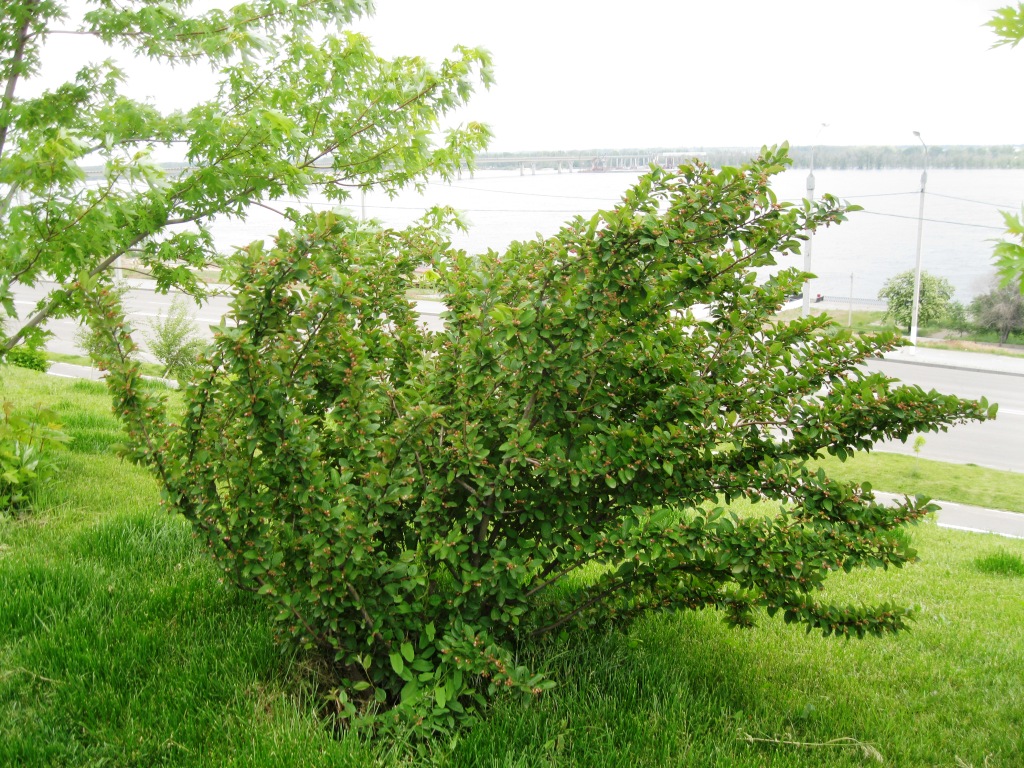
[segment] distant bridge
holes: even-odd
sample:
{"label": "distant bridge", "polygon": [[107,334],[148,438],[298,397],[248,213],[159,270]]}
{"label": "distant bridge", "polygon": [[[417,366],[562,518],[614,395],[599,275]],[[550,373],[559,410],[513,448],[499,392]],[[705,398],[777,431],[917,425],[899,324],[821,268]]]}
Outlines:
{"label": "distant bridge", "polygon": [[522,176],[528,170],[533,174],[539,169],[552,169],[558,172],[596,172],[641,171],[646,170],[653,164],[670,168],[676,167],[704,154],[703,152],[675,151],[677,152],[641,152],[629,154],[602,153],[598,152],[569,155],[538,155],[534,156],[514,155],[478,155],[475,159],[475,169],[512,170],[518,169]]}

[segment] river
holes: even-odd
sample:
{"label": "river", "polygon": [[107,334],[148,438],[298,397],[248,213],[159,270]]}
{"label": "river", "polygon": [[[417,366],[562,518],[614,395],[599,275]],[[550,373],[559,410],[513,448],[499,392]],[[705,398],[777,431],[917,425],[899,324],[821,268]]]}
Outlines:
{"label": "river", "polygon": [[[464,212],[472,229],[456,235],[453,245],[471,252],[502,249],[513,240],[553,234],[566,219],[612,206],[639,174],[627,172],[589,173],[558,173],[552,170],[521,174],[517,171],[482,171],[449,183],[431,181],[422,195],[407,191],[391,201],[384,194],[367,194],[364,206],[357,192],[348,205],[355,213],[378,219],[390,226],[400,226],[418,217],[429,205],[448,204]],[[852,277],[855,298],[874,299],[887,278],[915,266],[917,242],[920,170],[821,170],[815,172],[816,194],[829,193],[864,207],[841,226],[820,231],[814,238],[812,270],[817,276],[811,287],[812,294],[849,297]],[[937,169],[929,171],[925,201],[922,252],[924,270],[945,277],[955,286],[957,299],[964,302],[987,290],[993,275],[992,242],[1004,233],[1000,210],[1018,210],[1024,198],[1024,170],[959,170]],[[258,208],[244,221],[217,221],[213,228],[216,243],[224,249],[271,235],[283,223],[279,215]],[[795,201],[805,197],[807,170],[790,170],[776,177],[773,186],[779,199]],[[782,266],[803,266],[803,256],[783,259]],[[314,199],[303,204],[319,209],[327,206],[323,199]],[[273,205],[302,207],[297,200]]]}

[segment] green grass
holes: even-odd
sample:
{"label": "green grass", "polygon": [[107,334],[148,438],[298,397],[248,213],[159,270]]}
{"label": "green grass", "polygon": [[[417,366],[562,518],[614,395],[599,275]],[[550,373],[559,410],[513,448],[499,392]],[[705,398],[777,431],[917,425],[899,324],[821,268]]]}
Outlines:
{"label": "green grass", "polygon": [[[827,310],[811,305],[811,316],[829,316],[842,327],[849,327],[858,333],[877,332],[884,330],[898,330],[892,323],[883,324],[882,319],[884,312],[867,310],[854,310],[851,315],[847,310],[832,308]],[[776,314],[776,320],[783,321],[795,320],[801,316],[802,310],[798,308],[784,311]]]}
{"label": "green grass", "polygon": [[[828,640],[765,617],[752,631],[729,630],[713,612],[651,615],[625,633],[575,635],[520,649],[522,658],[560,681],[557,690],[535,701],[499,700],[476,724],[417,753],[400,738],[329,734],[316,716],[314,681],[308,660],[275,646],[268,613],[256,598],[225,587],[181,520],[160,511],[156,486],[143,472],[113,456],[119,436],[103,387],[20,371],[0,371],[4,398],[59,405],[74,441],[58,458],[57,474],[37,499],[38,511],[18,519],[0,519],[0,766],[645,766],[787,767],[879,765],[868,750],[875,749],[890,766],[1020,766],[1024,758],[1024,580],[1012,572],[1024,556],[1024,542],[919,525],[909,531],[922,562],[901,571],[864,571],[835,579],[828,596],[844,602],[892,600],[921,606],[911,633],[861,641]],[[826,748],[777,742],[824,743],[844,738],[855,740]]]}
{"label": "green grass", "polygon": [[1019,345],[1013,348],[994,346],[994,342],[983,345],[975,341],[950,339],[940,341],[923,338],[919,340],[919,344],[928,348],[989,354],[1003,357],[1024,358],[1024,351]]}
{"label": "green grass", "polygon": [[[999,346],[999,334],[994,330],[975,329],[962,334],[940,325],[919,328],[919,343],[935,348],[986,353],[1015,357],[1024,356],[1024,352],[1020,349],[1007,348]],[[907,327],[899,328],[892,323],[884,321],[884,311],[856,310],[851,314],[846,310],[836,307],[825,309],[811,305],[812,316],[829,316],[842,327],[851,327],[856,333],[871,333],[885,330],[907,333]],[[791,309],[777,314],[776,319],[780,321],[793,320],[801,316],[801,309]],[[1007,341],[1008,345],[1024,345],[1024,333],[1016,332],[1011,334]]]}
{"label": "green grass", "polygon": [[892,453],[872,452],[856,454],[844,463],[828,455],[818,462],[833,478],[849,481],[869,481],[875,490],[912,495],[922,494],[937,499],[971,505],[1024,513],[1024,474],[980,467],[972,465],[951,464]]}
{"label": "green grass", "polygon": [[986,574],[1000,574],[1008,576],[1024,576],[1024,559],[1019,555],[1003,550],[998,550],[975,560],[975,565],[977,569]]}

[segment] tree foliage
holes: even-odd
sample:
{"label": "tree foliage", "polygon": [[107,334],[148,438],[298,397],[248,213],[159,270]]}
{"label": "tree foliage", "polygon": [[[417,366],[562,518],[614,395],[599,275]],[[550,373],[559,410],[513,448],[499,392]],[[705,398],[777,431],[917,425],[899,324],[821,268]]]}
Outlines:
{"label": "tree foliage", "polygon": [[1003,286],[1018,288],[1020,294],[1024,294],[1024,208],[1021,214],[1014,214],[1007,211],[1001,211],[1006,227],[1006,233],[1010,238],[998,242],[994,248],[994,257],[995,265]]}
{"label": "tree foliage", "polygon": [[[884,319],[893,321],[897,326],[911,328],[914,293],[915,271],[909,270],[888,279],[878,293],[878,298],[886,300],[887,307]],[[951,283],[944,278],[922,271],[920,281],[918,320],[921,325],[926,325],[940,320],[947,315],[955,291]]]}
{"label": "tree foliage", "polygon": [[[48,317],[80,313],[80,300],[67,287],[81,275],[107,282],[110,266],[129,252],[154,274],[161,291],[176,285],[197,296],[203,292],[192,271],[217,258],[208,226],[214,215],[241,217],[252,205],[282,198],[302,198],[315,189],[331,200],[344,200],[353,188],[394,189],[423,180],[429,172],[449,176],[486,143],[487,129],[477,123],[446,132],[437,144],[441,117],[465,102],[477,81],[490,82],[489,57],[481,50],[462,48],[435,68],[415,56],[387,60],[374,55],[367,38],[339,27],[370,8],[368,0],[255,1],[203,12],[193,11],[191,0],[121,4],[95,0],[73,5],[65,0],[12,0],[5,2],[0,40],[0,314],[18,319],[11,291],[15,284],[35,285],[45,278],[58,284],[29,317],[0,332],[0,355],[24,339],[37,344]],[[130,100],[121,88],[127,73],[111,59],[85,65],[67,82],[34,96],[19,96],[41,68],[47,40],[66,32],[100,39],[114,56],[123,51],[175,67],[189,64],[211,68],[219,84],[216,97],[167,114],[151,103]],[[181,174],[171,174],[151,159],[159,148],[175,148],[187,165]],[[98,179],[90,182],[85,169],[99,167]]]}
{"label": "tree foliage", "polygon": [[1005,344],[1011,332],[1024,330],[1024,295],[1014,286],[1001,286],[992,289],[987,293],[976,297],[972,300],[970,310],[977,324],[983,328],[995,330],[999,335],[999,344]]}
{"label": "tree foliage", "polygon": [[[839,455],[995,413],[993,407],[902,385],[857,366],[901,342],[892,334],[862,339],[818,316],[773,324],[771,318],[806,275],[787,270],[760,284],[754,273],[797,248],[807,229],[843,220],[844,210],[832,197],[798,207],[777,202],[768,182],[788,162],[784,149],[772,149],[744,168],[653,170],[614,209],[569,222],[557,235],[475,258],[449,251],[439,210],[420,226],[394,232],[332,214],[306,217],[268,249],[258,242],[239,255],[230,323],[218,329],[207,371],[186,392],[182,423],[163,421],[160,396],[140,387],[131,338],[103,292],[80,285],[107,340],[108,381],[127,424],[133,458],[154,467],[171,508],[189,518],[232,583],[259,592],[276,606],[281,635],[330,659],[339,674],[338,709],[349,717],[384,706],[426,729],[450,726],[470,706],[506,690],[536,695],[552,682],[517,662],[516,646],[526,639],[578,627],[621,626],[649,611],[717,608],[731,625],[750,626],[762,610],[826,634],[859,637],[903,630],[910,611],[897,605],[834,605],[817,594],[830,575],[858,567],[899,567],[915,558],[900,527],[936,508],[923,498],[886,508],[865,485],[838,483],[806,462],[823,452]],[[404,293],[418,265],[435,269],[448,309],[441,334],[423,328]],[[738,517],[723,507],[740,498],[759,504],[764,513]]]}
{"label": "tree foliage", "polygon": [[997,9],[987,25],[991,27],[999,39],[994,46],[1009,45],[1015,48],[1024,38],[1024,3],[1018,2],[1016,6],[1010,5]]}
{"label": "tree foliage", "polygon": [[[1024,209],[1021,214],[1014,214],[1006,211],[1002,212],[1006,226],[1006,233],[1010,238],[998,242],[994,250],[994,257],[997,270],[1004,286],[1016,286],[1024,296]],[[999,39],[995,45],[1009,45],[1015,48],[1024,38],[1024,3],[1018,3],[1016,7],[1011,5],[1000,8],[988,23]]]}
{"label": "tree foliage", "polygon": [[150,351],[163,367],[162,375],[177,380],[182,383],[193,379],[198,373],[200,366],[199,357],[207,345],[200,336],[198,327],[189,310],[185,299],[180,295],[176,295],[172,301],[166,316],[161,315],[152,321],[150,333],[146,335]]}

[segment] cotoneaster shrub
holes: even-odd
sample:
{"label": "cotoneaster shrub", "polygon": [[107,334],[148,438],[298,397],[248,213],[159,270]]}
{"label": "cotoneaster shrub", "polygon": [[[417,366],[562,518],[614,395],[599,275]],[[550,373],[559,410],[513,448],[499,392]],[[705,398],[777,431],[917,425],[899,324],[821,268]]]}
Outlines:
{"label": "cotoneaster shrub", "polygon": [[[186,390],[183,422],[168,424],[154,395],[141,389],[116,301],[90,289],[94,327],[105,329],[116,409],[126,418],[134,459],[154,467],[171,509],[189,518],[231,582],[274,603],[281,636],[328,659],[338,676],[338,711],[345,716],[384,712],[426,731],[453,726],[467,710],[506,690],[534,696],[554,683],[515,662],[518,642],[572,627],[623,626],[644,612],[715,607],[731,625],[749,626],[762,610],[827,634],[862,637],[905,629],[910,611],[898,605],[831,605],[816,594],[828,576],[858,567],[899,567],[915,558],[901,527],[935,508],[924,498],[885,508],[865,486],[837,482],[806,464],[823,450],[841,457],[875,443],[992,415],[989,406],[902,385],[857,365],[899,343],[892,334],[860,339],[818,317],[773,324],[770,319],[805,276],[790,269],[761,282],[754,272],[797,250],[807,229],[843,220],[844,210],[832,197],[799,208],[777,203],[768,182],[787,162],[785,148],[771,150],[744,168],[652,170],[615,209],[569,222],[556,236],[476,257],[449,252],[440,218],[398,233],[331,214],[306,217],[271,248],[252,244],[235,263],[235,300],[198,381]],[[448,307],[443,334],[422,328],[405,292],[421,264],[433,268]],[[769,515],[740,519],[722,507],[739,498],[766,503]]]}

